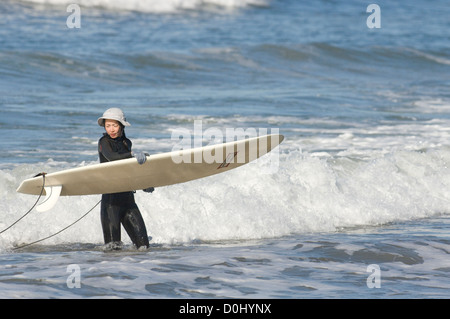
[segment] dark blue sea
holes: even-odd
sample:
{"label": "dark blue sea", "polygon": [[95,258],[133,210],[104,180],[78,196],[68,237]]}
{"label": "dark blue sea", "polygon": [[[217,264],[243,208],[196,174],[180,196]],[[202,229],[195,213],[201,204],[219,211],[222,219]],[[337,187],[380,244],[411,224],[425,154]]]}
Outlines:
{"label": "dark blue sea", "polygon": [[[337,298],[444,298],[450,298],[450,5],[445,0],[419,1],[173,0],[4,0],[0,2],[0,232],[10,226],[33,206],[38,197],[15,192],[21,181],[41,172],[51,172],[98,163],[97,142],[103,132],[96,119],[109,107],[121,107],[131,125],[126,130],[135,150],[153,154],[172,151],[179,141],[178,131],[189,132],[203,145],[222,142],[228,132],[244,132],[244,136],[278,132],[286,137],[283,143],[269,156],[229,172],[182,184],[158,188],[152,194],[136,191],[136,200],[152,238],[149,250],[136,250],[123,230],[123,250],[111,252],[104,248],[98,207],[71,227],[64,229],[92,208],[101,196],[61,197],[53,210],[42,213],[33,210],[15,225],[0,234],[0,298],[169,298],[173,299],[222,298],[268,299]],[[47,240],[16,249],[49,236]]]}

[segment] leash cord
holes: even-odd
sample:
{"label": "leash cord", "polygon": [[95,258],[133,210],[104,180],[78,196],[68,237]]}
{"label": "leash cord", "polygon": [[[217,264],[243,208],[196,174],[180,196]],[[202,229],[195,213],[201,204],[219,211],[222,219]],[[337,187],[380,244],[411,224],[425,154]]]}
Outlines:
{"label": "leash cord", "polygon": [[40,242],[48,239],[57,235],[74,225],[85,217],[100,204],[101,200],[94,205],[91,209],[78,219],[69,225],[57,232],[51,235],[33,242],[16,247],[13,248],[13,250],[15,250],[23,248]]}
{"label": "leash cord", "polygon": [[43,182],[40,194],[35,203],[25,214],[18,219],[12,224],[8,227],[1,231],[0,234],[1,234],[6,231],[12,227],[16,224],[26,216],[32,211],[39,201],[43,193],[45,186],[45,173],[41,173],[35,176],[35,177],[39,176],[43,176]]}
{"label": "leash cord", "polygon": [[[59,234],[74,225],[85,217],[100,204],[101,200],[96,204],[91,208],[91,209],[78,219],[69,225],[65,227],[59,231],[51,235],[33,242],[16,247],[12,249],[15,250],[23,248],[40,242],[46,240]],[[43,182],[40,194],[33,206],[22,216],[9,226],[0,232],[1,235],[3,233],[12,227],[29,214],[35,207],[38,203],[42,195],[45,188],[45,177],[46,173],[40,173],[33,177],[43,176]]]}

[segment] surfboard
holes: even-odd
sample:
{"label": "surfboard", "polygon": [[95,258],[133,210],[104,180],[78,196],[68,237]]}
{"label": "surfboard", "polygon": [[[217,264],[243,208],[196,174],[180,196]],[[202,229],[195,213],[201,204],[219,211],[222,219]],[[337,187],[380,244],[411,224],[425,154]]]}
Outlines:
{"label": "surfboard", "polygon": [[277,134],[267,135],[219,144],[175,151],[147,156],[147,160],[143,165],[139,164],[135,158],[126,159],[109,162],[78,167],[57,172],[45,174],[45,182],[42,176],[38,176],[22,181],[16,192],[40,196],[44,182],[44,190],[45,200],[35,208],[39,211],[45,211],[51,209],[55,204],[60,196],[73,196],[116,193],[121,192],[140,190],[152,187],[159,187],[182,183],[229,171],[255,160],[271,151],[283,141],[284,136]]}

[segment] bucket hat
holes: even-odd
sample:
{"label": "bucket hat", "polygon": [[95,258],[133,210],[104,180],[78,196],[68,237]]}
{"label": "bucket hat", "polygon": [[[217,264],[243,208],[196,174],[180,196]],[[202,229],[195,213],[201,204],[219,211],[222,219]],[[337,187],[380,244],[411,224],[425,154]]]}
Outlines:
{"label": "bucket hat", "polygon": [[114,120],[118,121],[124,126],[131,126],[131,124],[127,122],[125,116],[123,112],[120,108],[110,108],[104,112],[102,117],[98,118],[98,122],[99,126],[104,126],[104,123],[106,119]]}

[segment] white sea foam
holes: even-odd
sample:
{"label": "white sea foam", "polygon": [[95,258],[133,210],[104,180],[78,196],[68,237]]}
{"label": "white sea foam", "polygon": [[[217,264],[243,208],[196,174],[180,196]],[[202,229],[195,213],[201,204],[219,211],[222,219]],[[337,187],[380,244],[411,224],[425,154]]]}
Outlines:
{"label": "white sea foam", "polygon": [[[149,232],[155,243],[177,243],[195,240],[208,241],[238,239],[273,238],[292,234],[335,231],[347,227],[384,224],[389,222],[427,217],[449,212],[450,188],[450,150],[442,149],[423,152],[408,150],[397,151],[365,161],[344,157],[322,158],[294,150],[280,153],[280,166],[276,174],[265,173],[268,164],[263,161],[247,165],[226,173],[187,183],[159,188],[152,194],[137,191],[136,199],[146,222]],[[43,238],[63,228],[89,210],[99,200],[100,196],[62,197],[53,210],[43,213],[32,212],[15,226],[0,236],[0,245],[2,249]],[[37,197],[15,193],[20,181],[32,175],[34,167],[30,165],[23,165],[10,170],[1,170],[0,205],[4,217],[0,223],[0,228],[4,229],[22,215],[35,201]],[[52,244],[68,242],[102,243],[98,208],[82,221],[56,237],[49,239],[47,243]],[[42,170],[52,171],[67,168],[67,163],[59,165],[52,164]],[[124,232],[124,243],[129,241]]]}
{"label": "white sea foam", "polygon": [[136,11],[150,13],[171,13],[183,10],[194,10],[206,8],[219,8],[230,9],[243,8],[249,6],[267,6],[270,2],[267,0],[80,0],[76,1],[70,0],[26,0],[27,2],[31,2],[39,4],[62,5],[68,5],[74,3],[78,4],[81,7],[101,7],[109,9],[118,10]]}
{"label": "white sea foam", "polygon": [[[367,225],[377,225],[399,220],[410,220],[448,212],[450,174],[449,167],[450,157],[448,121],[442,118],[425,122],[409,121],[402,123],[367,126],[363,124],[276,116],[265,118],[256,116],[233,118],[198,116],[204,123],[204,130],[213,125],[224,129],[228,127],[264,127],[266,123],[284,128],[279,132],[287,135],[280,148],[278,168],[275,173],[265,156],[260,161],[223,174],[183,184],[159,188],[152,195],[137,191],[136,198],[154,243],[176,243],[197,240],[216,240],[270,238],[300,233],[331,232],[348,227]],[[79,164],[49,159],[38,164],[22,164],[14,162],[0,170],[0,208],[3,213],[0,230],[10,225],[34,204],[37,197],[15,193],[21,181],[41,171],[51,172],[96,163],[96,139],[79,135],[75,140],[90,148],[89,152],[84,158],[93,158]],[[4,249],[43,238],[60,230],[89,210],[99,200],[100,196],[62,197],[53,210],[45,213],[32,212],[15,226],[0,236],[0,248]],[[67,242],[102,243],[101,227],[98,207],[90,215],[68,230],[45,242],[55,244]],[[164,139],[146,138],[132,138],[135,150],[157,153],[171,150],[175,142],[168,137]],[[192,129],[193,117],[171,114],[169,123],[157,127],[169,136],[175,124]],[[50,156],[59,156],[63,150],[51,152]],[[153,135],[141,128],[143,136]],[[129,238],[124,234],[124,242]]]}

